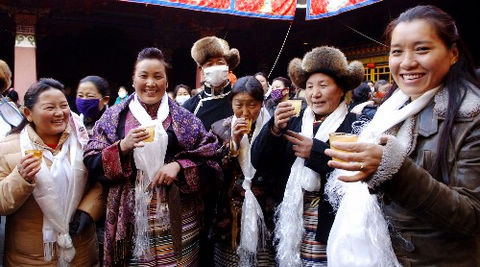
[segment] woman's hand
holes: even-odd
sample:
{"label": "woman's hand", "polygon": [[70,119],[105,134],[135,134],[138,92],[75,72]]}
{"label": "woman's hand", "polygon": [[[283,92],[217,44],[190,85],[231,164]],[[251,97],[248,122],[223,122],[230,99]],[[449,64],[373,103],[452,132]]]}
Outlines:
{"label": "woman's hand", "polygon": [[274,114],[274,126],[272,130],[276,135],[280,134],[280,132],[286,128],[291,117],[295,115],[295,110],[291,103],[287,102],[282,102],[278,104]]}
{"label": "woman's hand", "polygon": [[177,178],[177,176],[181,169],[181,167],[179,163],[174,161],[174,162],[169,163],[161,167],[154,177],[151,183],[151,188],[154,188],[160,186],[168,186],[172,184]]}
{"label": "woman's hand", "polygon": [[31,183],[35,180],[35,175],[39,172],[41,164],[41,160],[40,160],[32,155],[34,154],[28,154],[24,157],[22,157],[20,162],[17,166],[17,169],[19,173],[23,178],[27,182]]}
{"label": "woman's hand", "polygon": [[232,128],[232,136],[233,140],[237,146],[237,148],[238,148],[242,138],[246,131],[247,123],[245,119],[243,118],[238,118]]}
{"label": "woman's hand", "polygon": [[357,171],[359,172],[352,176],[340,176],[339,180],[346,182],[351,182],[362,181],[366,179],[376,172],[380,164],[383,154],[383,146],[381,145],[365,143],[341,142],[332,142],[330,146],[343,151],[335,151],[331,148],[325,150],[325,154],[331,157],[344,161],[342,162],[331,160],[327,163],[329,167],[351,171]]}
{"label": "woman's hand", "polygon": [[142,141],[148,138],[149,136],[148,132],[143,127],[139,127],[137,128],[131,129],[125,137],[125,138],[120,141],[120,149],[123,155],[127,154],[132,150],[137,147],[142,147],[145,145]]}
{"label": "woman's hand", "polygon": [[312,138],[309,138],[290,130],[288,130],[284,136],[286,140],[293,144],[292,148],[295,153],[295,156],[300,157],[306,160],[308,160],[310,156],[312,147],[313,146],[313,142]]}

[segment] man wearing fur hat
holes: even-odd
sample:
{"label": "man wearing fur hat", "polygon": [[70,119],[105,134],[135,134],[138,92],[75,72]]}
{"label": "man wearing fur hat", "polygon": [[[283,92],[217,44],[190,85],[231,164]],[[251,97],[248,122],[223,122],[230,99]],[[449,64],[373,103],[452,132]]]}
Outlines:
{"label": "man wearing fur hat", "polygon": [[[239,51],[233,48],[231,49],[225,40],[212,36],[207,36],[195,42],[191,50],[191,55],[201,70],[204,80],[204,89],[199,93],[185,102],[183,106],[200,119],[208,131],[213,123],[233,115],[233,111],[228,99],[231,90],[231,86],[228,76],[229,71],[237,67],[240,61]],[[208,237],[208,233],[214,218],[214,210],[216,205],[218,189],[215,188],[215,177],[211,177],[207,174],[200,175],[200,186],[202,194],[203,206],[203,228],[200,233],[200,266],[213,266],[213,244]]]}
{"label": "man wearing fur hat", "polygon": [[240,61],[239,51],[234,48],[230,49],[229,45],[225,40],[212,36],[207,36],[195,42],[191,50],[191,55],[197,64],[201,69],[205,82],[205,87],[203,91],[190,99],[182,106],[193,113],[201,120],[208,132],[212,123],[233,115],[232,109],[227,97],[230,93],[231,87],[228,77],[229,71],[237,67]]}
{"label": "man wearing fur hat", "polygon": [[356,119],[356,115],[348,112],[344,98],[346,93],[360,84],[364,76],[363,65],[359,62],[348,63],[343,53],[336,48],[324,46],[314,49],[306,54],[303,59],[295,58],[289,63],[288,70],[289,77],[297,87],[304,88],[308,106],[297,116],[292,105],[286,101],[278,104],[273,117],[268,123],[269,127],[264,127],[252,145],[252,164],[265,179],[275,179],[285,190],[279,200],[280,204],[277,209],[277,219],[274,233],[277,240],[277,261],[280,266],[327,266],[326,247],[329,232],[334,220],[334,214],[330,203],[323,198],[327,175],[333,170],[326,164],[331,158],[324,154],[325,149],[329,148],[329,134],[333,132],[351,132],[353,123]]}

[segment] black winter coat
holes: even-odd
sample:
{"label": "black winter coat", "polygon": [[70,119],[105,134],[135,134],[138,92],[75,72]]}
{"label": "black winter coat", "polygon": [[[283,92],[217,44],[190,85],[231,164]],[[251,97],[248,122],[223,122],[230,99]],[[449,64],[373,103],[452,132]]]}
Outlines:
{"label": "black winter coat", "polygon": [[[292,149],[292,144],[287,141],[282,135],[278,136],[274,135],[271,131],[274,122],[274,118],[272,118],[263,128],[255,140],[252,146],[251,160],[258,173],[266,179],[274,179],[278,181],[276,191],[276,200],[279,204],[282,199],[291,168],[296,158]],[[309,160],[305,160],[305,166],[320,174],[321,178],[321,198],[319,208],[319,218],[317,227],[316,240],[325,244],[327,243],[328,236],[335,217],[332,206],[324,197],[324,188],[327,181],[327,174],[333,170],[326,164],[331,158],[324,154],[324,150],[330,147],[329,144],[313,138],[313,144]],[[336,132],[346,132],[350,133],[352,129],[351,125],[356,119],[356,114],[349,113]],[[292,117],[286,129],[301,133],[302,119],[305,108],[298,117]],[[314,127],[315,134],[320,125]]]}

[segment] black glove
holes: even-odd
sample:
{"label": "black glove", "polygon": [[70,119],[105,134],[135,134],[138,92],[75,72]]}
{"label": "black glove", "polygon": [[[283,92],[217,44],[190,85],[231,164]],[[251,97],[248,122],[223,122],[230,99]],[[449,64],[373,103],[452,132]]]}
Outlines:
{"label": "black glove", "polygon": [[69,234],[72,236],[78,235],[82,233],[85,229],[86,227],[92,223],[93,223],[93,220],[89,214],[83,211],[79,210],[77,210],[74,215],[69,225]]}

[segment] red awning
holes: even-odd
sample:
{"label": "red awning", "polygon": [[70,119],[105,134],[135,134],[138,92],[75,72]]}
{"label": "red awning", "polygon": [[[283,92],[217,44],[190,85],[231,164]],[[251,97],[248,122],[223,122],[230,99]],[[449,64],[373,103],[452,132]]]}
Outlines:
{"label": "red awning", "polygon": [[293,20],[295,14],[296,4],[296,0],[120,0],[118,1],[132,2],[180,8],[202,11],[215,13],[230,14],[242,16],[254,17],[270,19]]}
{"label": "red awning", "polygon": [[311,20],[323,18],[332,16],[348,11],[361,7],[375,3],[382,0],[307,0],[307,5],[306,20]]}

